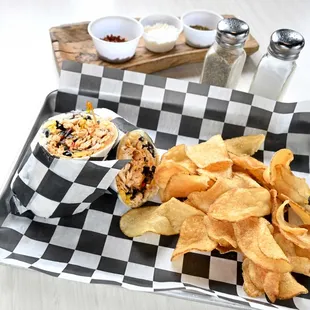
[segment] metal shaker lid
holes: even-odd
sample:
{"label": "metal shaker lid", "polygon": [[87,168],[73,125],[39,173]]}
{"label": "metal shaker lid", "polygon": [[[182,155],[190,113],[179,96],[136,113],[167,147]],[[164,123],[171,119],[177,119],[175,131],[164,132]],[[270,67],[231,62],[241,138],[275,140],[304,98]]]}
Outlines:
{"label": "metal shaker lid", "polygon": [[248,24],[241,20],[236,18],[227,18],[223,19],[218,23],[217,28],[216,40],[218,44],[226,46],[231,46],[242,47],[244,44],[248,36],[249,32],[249,28]]}
{"label": "metal shaker lid", "polygon": [[305,40],[301,34],[293,30],[289,29],[279,29],[272,34],[270,40],[270,44],[268,48],[268,52],[275,57],[279,59],[286,60],[294,60],[298,58],[300,52],[303,48],[305,44]]}

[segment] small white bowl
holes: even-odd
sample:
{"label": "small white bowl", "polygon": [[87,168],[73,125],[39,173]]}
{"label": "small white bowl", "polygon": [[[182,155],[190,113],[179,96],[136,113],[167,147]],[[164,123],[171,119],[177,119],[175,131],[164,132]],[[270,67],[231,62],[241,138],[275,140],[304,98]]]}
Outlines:
{"label": "small white bowl", "polygon": [[[107,16],[95,20],[89,23],[88,28],[88,32],[92,38],[96,49],[99,55],[99,57],[105,61],[112,63],[122,63],[131,59],[134,55],[140,39],[144,31],[142,25],[136,20],[132,18],[123,16]],[[110,42],[102,40],[105,36],[113,34],[115,36],[120,36],[126,39],[126,42]]]}
{"label": "small white bowl", "polygon": [[181,21],[176,17],[171,15],[161,14],[153,14],[144,17],[140,19],[140,22],[143,27],[150,26],[157,24],[167,24],[173,26],[177,28],[175,35],[170,35],[166,38],[163,36],[159,38],[155,37],[148,33],[144,31],[143,36],[145,43],[146,48],[151,51],[157,53],[162,53],[167,52],[173,49],[178,38],[183,29],[183,25]]}
{"label": "small white bowl", "polygon": [[[186,39],[186,43],[191,46],[197,48],[203,48],[211,46],[215,42],[216,31],[218,22],[224,18],[215,12],[204,10],[194,10],[196,11],[191,11],[184,14],[181,19],[183,23],[184,29],[184,34]],[[211,30],[198,30],[189,26],[198,25],[210,28]]]}

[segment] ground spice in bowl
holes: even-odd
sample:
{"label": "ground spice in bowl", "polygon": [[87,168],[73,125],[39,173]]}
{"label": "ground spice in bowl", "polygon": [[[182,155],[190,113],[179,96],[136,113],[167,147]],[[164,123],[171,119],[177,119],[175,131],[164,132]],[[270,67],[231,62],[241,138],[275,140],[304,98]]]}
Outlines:
{"label": "ground spice in bowl", "polygon": [[101,39],[108,42],[120,43],[128,41],[125,39],[127,38],[124,38],[118,35],[119,36],[115,36],[111,34],[112,35],[108,35]]}
{"label": "ground spice in bowl", "polygon": [[190,27],[194,29],[199,30],[206,31],[211,30],[213,30],[205,26],[197,25],[191,25]]}

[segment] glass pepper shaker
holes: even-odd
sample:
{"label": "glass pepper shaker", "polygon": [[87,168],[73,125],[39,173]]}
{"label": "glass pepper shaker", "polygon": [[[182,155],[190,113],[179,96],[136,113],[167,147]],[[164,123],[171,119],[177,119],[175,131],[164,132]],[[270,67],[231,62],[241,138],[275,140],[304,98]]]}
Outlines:
{"label": "glass pepper shaker", "polygon": [[246,54],[243,48],[249,33],[249,26],[243,21],[236,18],[227,18],[220,21],[217,26],[217,32],[215,41],[205,56],[203,67],[200,80],[200,83],[208,84],[222,87],[235,88],[241,75],[246,58]]}
{"label": "glass pepper shaker", "polygon": [[274,100],[278,100],[288,84],[289,78],[293,72],[296,66],[296,60],[299,56],[300,51],[304,48],[305,41],[302,35],[294,30],[286,29],[281,29],[276,31],[271,35],[270,42],[267,53],[262,58],[259,64],[250,87],[250,93],[266,97]]}

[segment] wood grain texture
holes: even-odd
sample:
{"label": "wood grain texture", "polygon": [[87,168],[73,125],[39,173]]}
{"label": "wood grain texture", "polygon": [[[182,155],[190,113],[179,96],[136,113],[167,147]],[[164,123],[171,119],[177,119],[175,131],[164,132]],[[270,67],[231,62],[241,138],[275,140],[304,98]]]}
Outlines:
{"label": "wood grain texture", "polygon": [[[100,59],[97,54],[91,38],[87,30],[88,22],[75,24],[58,26],[50,29],[50,35],[58,69],[60,69],[64,60],[71,60],[83,63],[88,63],[110,67],[146,73],[151,73],[178,66],[184,64],[201,62],[204,58],[207,48],[199,49],[191,47],[185,43],[185,37],[182,32],[178,39],[175,47],[171,51],[162,54],[158,54],[148,51],[145,47],[143,38],[139,41],[135,56],[128,62],[121,64],[111,64]],[[259,44],[251,34],[245,44],[245,50],[247,55],[251,55],[259,49]],[[232,17],[232,15],[224,15],[224,17]]]}

